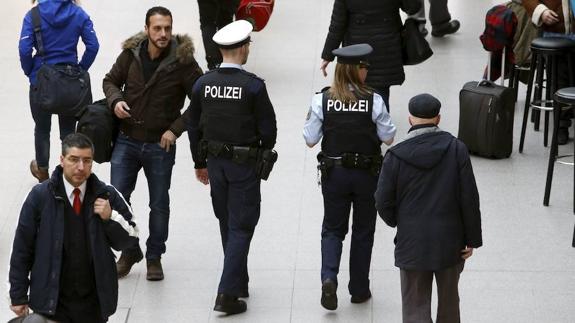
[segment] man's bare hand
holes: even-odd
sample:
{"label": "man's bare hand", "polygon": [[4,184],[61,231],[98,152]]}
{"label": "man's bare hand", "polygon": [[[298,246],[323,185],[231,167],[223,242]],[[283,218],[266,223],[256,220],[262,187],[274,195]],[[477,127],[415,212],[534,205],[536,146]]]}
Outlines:
{"label": "man's bare hand", "polygon": [[207,168],[204,168],[200,169],[196,169],[195,171],[197,180],[204,184],[204,185],[208,185],[209,184],[209,180]]}
{"label": "man's bare hand", "polygon": [[466,247],[465,249],[461,251],[462,255],[462,259],[466,260],[467,259],[472,256],[473,252],[473,248]]}
{"label": "man's bare hand", "polygon": [[25,305],[10,305],[10,309],[14,312],[16,316],[20,317],[28,315],[29,313],[28,305],[24,304]]}
{"label": "man's bare hand", "polygon": [[100,217],[103,221],[107,221],[110,219],[112,211],[111,208],[109,201],[106,199],[98,198],[94,203],[94,213],[99,215]]}
{"label": "man's bare hand", "polygon": [[320,67],[320,71],[321,70],[325,78],[326,76],[327,78],[327,72],[326,70],[328,66],[330,63],[330,61],[324,60],[323,59]]}
{"label": "man's bare hand", "polygon": [[557,23],[558,21],[559,23],[559,17],[557,13],[550,9],[547,9],[542,13],[541,18],[542,22],[547,25],[552,25]]}
{"label": "man's bare hand", "polygon": [[125,101],[120,101],[118,102],[117,102],[114,108],[114,112],[117,117],[121,119],[130,118],[131,116],[129,112],[131,110]]}
{"label": "man's bare hand", "polygon": [[169,152],[171,146],[175,144],[177,137],[169,130],[167,130],[162,136],[160,142],[160,146],[168,152]]}

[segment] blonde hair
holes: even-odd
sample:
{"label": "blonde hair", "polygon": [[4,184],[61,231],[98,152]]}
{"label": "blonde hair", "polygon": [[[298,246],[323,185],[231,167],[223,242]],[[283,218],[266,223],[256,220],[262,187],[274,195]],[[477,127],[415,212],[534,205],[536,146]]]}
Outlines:
{"label": "blonde hair", "polygon": [[356,94],[364,96],[373,93],[373,90],[362,82],[359,75],[359,65],[343,64],[337,63],[335,70],[335,74],[333,82],[329,92],[332,98],[347,103],[352,102],[356,102],[357,100]]}

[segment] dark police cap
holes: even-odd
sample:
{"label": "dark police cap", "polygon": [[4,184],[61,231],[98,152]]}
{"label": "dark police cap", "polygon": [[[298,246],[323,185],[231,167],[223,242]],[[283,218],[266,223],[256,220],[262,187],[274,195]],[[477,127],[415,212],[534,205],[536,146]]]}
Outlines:
{"label": "dark police cap", "polygon": [[373,49],[369,44],[357,44],[339,48],[332,51],[332,54],[337,57],[337,62],[341,64],[358,64],[366,62],[366,58],[372,53]]}
{"label": "dark police cap", "polygon": [[417,95],[410,99],[408,106],[409,112],[412,116],[420,118],[428,119],[436,117],[439,113],[441,106],[440,100],[429,94],[425,93]]}

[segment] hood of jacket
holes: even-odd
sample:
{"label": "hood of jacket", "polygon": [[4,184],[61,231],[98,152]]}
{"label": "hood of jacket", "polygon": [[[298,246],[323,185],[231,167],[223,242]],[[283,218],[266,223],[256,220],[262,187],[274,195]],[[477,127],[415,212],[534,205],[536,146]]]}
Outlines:
{"label": "hood of jacket", "polygon": [[455,138],[450,133],[437,129],[437,131],[426,132],[406,140],[389,149],[389,152],[405,162],[417,168],[424,169],[431,169],[440,163]]}
{"label": "hood of jacket", "polygon": [[42,17],[44,21],[48,22],[51,26],[56,27],[61,27],[67,25],[74,16],[79,7],[70,0],[40,0],[38,3],[39,10]]}
{"label": "hood of jacket", "polygon": [[[195,49],[191,37],[186,34],[173,34],[171,41],[171,48],[170,53],[168,57],[172,56],[180,63],[186,65],[192,63],[194,60],[194,53]],[[128,49],[133,50],[139,52],[139,49],[142,42],[148,38],[145,32],[140,32],[127,39],[122,43],[122,49],[124,50]]]}

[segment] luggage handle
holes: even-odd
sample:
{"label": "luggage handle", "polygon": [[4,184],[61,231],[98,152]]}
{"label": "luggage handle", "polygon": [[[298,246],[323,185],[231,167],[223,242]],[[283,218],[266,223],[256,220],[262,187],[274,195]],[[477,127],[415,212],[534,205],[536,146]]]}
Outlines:
{"label": "luggage handle", "polygon": [[[504,47],[502,54],[502,63],[501,82],[500,80],[501,86],[504,86],[505,77],[506,65],[506,53],[507,49],[505,48]],[[491,81],[491,64],[493,52],[489,51],[488,52],[487,73],[487,78],[486,80],[491,82],[491,86],[494,84]]]}
{"label": "luggage handle", "polygon": [[492,81],[486,80],[481,80],[477,85],[477,87],[494,87],[494,83]]}

